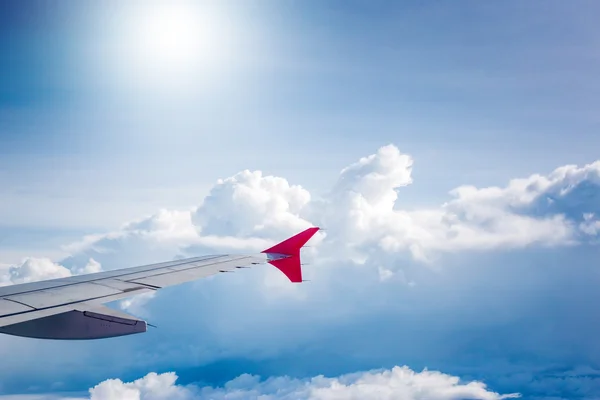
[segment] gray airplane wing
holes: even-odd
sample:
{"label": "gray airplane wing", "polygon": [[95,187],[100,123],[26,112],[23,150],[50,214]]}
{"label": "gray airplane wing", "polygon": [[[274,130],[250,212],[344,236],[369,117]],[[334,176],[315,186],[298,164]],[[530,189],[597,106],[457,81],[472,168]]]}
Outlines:
{"label": "gray airplane wing", "polygon": [[302,282],[302,274],[300,261],[300,249],[320,228],[310,228],[258,254],[252,255],[217,255],[198,257],[116,270],[43,281],[0,287],[0,333],[43,339],[94,339],[112,337],[145,332],[147,327],[146,322],[123,312],[102,306],[106,303],[144,293],[153,292],[163,287],[175,285],[257,264],[270,263],[279,269],[293,282]]}

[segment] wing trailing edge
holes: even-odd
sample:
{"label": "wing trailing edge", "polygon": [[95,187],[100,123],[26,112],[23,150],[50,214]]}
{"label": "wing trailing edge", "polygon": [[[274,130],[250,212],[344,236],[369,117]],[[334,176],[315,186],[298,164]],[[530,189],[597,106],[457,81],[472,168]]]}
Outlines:
{"label": "wing trailing edge", "polygon": [[269,263],[277,268],[286,275],[291,282],[298,283],[303,281],[302,276],[302,272],[300,256],[300,249],[321,229],[317,227],[311,227],[263,251],[261,252],[267,255]]}

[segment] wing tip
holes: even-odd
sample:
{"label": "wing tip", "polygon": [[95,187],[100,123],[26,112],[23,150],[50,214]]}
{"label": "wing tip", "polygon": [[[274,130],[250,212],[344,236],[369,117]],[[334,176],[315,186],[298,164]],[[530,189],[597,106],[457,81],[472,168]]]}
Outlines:
{"label": "wing tip", "polygon": [[261,252],[267,254],[274,254],[284,256],[269,260],[268,262],[285,274],[292,283],[300,283],[303,281],[302,274],[302,269],[300,259],[300,249],[321,229],[318,227],[311,227]]}
{"label": "wing tip", "polygon": [[319,227],[311,227],[267,249],[262,251],[262,253],[280,254],[285,255],[292,256],[297,255],[299,251],[320,229]]}

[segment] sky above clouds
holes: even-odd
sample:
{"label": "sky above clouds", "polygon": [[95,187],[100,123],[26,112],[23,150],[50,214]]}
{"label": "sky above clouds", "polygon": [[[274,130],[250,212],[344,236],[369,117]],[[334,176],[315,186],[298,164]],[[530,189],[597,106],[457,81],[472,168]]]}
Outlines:
{"label": "sky above clouds", "polygon": [[600,223],[600,146],[595,106],[598,96],[596,2],[521,2],[325,2],[180,2],[173,5],[112,2],[92,3],[38,1],[28,5],[4,1],[0,6],[0,280],[1,286],[205,254],[259,251],[311,225],[325,227],[304,251],[306,284],[291,285],[277,269],[266,266],[214,277],[113,304],[158,326],[142,335],[91,342],[57,342],[0,336],[0,382],[0,399],[373,399],[585,399],[600,394],[600,322],[596,316]]}

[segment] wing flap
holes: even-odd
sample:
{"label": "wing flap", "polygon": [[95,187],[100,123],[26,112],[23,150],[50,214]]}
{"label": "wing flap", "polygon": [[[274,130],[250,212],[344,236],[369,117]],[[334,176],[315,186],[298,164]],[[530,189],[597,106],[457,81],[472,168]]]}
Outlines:
{"label": "wing flap", "polygon": [[116,312],[107,308],[101,308],[94,311],[71,310],[59,313],[0,327],[0,333],[33,338],[63,340],[84,340],[105,338],[121,336],[145,332],[147,328],[146,322],[123,313]]}
{"label": "wing flap", "polygon": [[139,321],[140,319],[119,310],[113,309],[103,305],[99,305],[84,303],[79,303],[74,309],[77,311],[85,312],[83,313],[91,317],[109,321],[113,321],[126,324],[134,324],[135,321]]}
{"label": "wing flap", "polygon": [[52,307],[37,309],[28,309],[29,311],[20,312],[12,314],[7,314],[0,317],[0,327],[6,326],[32,320],[63,313],[77,309],[80,305],[84,303],[88,305],[98,305],[130,297],[136,295],[155,291],[154,289],[146,288],[128,292],[122,292],[109,296],[92,299],[87,299],[67,304]]}

